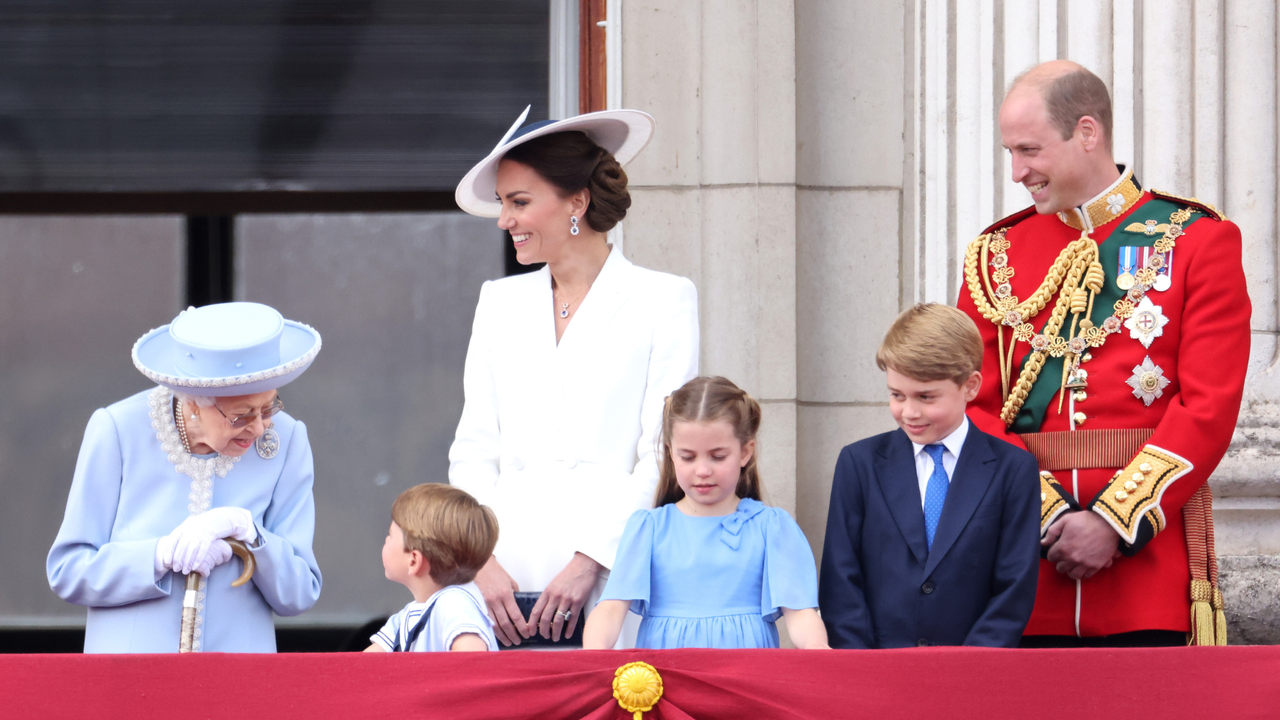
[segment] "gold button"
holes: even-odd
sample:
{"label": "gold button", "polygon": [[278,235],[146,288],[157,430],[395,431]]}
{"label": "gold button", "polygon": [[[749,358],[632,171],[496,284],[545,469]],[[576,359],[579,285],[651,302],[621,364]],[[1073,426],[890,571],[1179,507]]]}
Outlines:
{"label": "gold button", "polygon": [[1112,481],[1117,480],[1120,476],[1122,472],[1123,471],[1117,471],[1113,476]]}
{"label": "gold button", "polygon": [[1074,393],[1074,400],[1077,402],[1084,402],[1087,398],[1087,393],[1084,391],[1078,391]]}
{"label": "gold button", "polygon": [[1122,503],[1128,499],[1128,493],[1124,491],[1119,491],[1115,493],[1115,500]]}
{"label": "gold button", "polygon": [[1138,486],[1135,482],[1131,481],[1127,481],[1124,485],[1124,489],[1129,492],[1133,492],[1137,490]]}
{"label": "gold button", "polygon": [[1082,357],[1082,362],[1087,362],[1093,359],[1091,353],[1086,352]]}
{"label": "gold button", "polygon": [[1040,495],[1041,502],[1043,503],[1047,498],[1046,494],[1042,492]]}
{"label": "gold button", "polygon": [[1082,412],[1076,412],[1073,416],[1073,420],[1076,425],[1083,425],[1087,419],[1086,415]]}
{"label": "gold button", "polygon": [[1137,472],[1132,475],[1132,480],[1137,483],[1142,483],[1145,479],[1144,473]]}
{"label": "gold button", "polygon": [[1152,467],[1149,463],[1145,463],[1140,464],[1139,469],[1142,473],[1148,473],[1152,471]]}

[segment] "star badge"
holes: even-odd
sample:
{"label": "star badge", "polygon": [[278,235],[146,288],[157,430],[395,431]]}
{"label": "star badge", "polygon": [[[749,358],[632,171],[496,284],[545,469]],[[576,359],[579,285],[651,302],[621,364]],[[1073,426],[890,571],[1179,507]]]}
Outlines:
{"label": "star badge", "polygon": [[1132,376],[1125,382],[1131,387],[1135,397],[1143,401],[1146,406],[1150,406],[1155,399],[1162,396],[1163,389],[1169,385],[1171,381],[1163,375],[1163,370],[1152,362],[1148,355],[1141,365],[1134,366]]}
{"label": "star badge", "polygon": [[1163,315],[1161,306],[1154,305],[1149,297],[1144,297],[1136,307],[1132,315],[1124,321],[1124,326],[1130,330],[1131,337],[1141,342],[1145,348],[1149,348],[1155,338],[1162,336],[1164,327],[1168,322],[1168,318]]}

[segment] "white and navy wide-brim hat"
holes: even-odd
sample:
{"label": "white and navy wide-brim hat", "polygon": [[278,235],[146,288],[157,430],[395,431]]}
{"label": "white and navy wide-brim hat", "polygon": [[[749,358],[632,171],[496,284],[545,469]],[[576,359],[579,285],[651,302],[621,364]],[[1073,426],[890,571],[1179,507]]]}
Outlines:
{"label": "white and navy wide-brim hat", "polygon": [[521,127],[529,112],[528,106],[490,154],[471,169],[460,182],[455,193],[456,204],[467,213],[482,217],[500,217],[502,206],[496,197],[496,175],[499,162],[511,148],[538,137],[558,132],[581,131],[599,146],[609,151],[621,165],[625,165],[642,151],[653,135],[655,124],[653,117],[642,111],[625,109],[594,112],[557,121],[549,120],[532,123]]}
{"label": "white and navy wide-brim hat", "polygon": [[148,379],[173,390],[199,396],[220,397],[250,395],[278,388],[296,379],[312,364],[322,345],[318,331],[304,324],[284,319],[274,308],[257,303],[233,302],[188,309],[179,314],[173,322],[144,334],[133,346],[132,357],[135,365]]}

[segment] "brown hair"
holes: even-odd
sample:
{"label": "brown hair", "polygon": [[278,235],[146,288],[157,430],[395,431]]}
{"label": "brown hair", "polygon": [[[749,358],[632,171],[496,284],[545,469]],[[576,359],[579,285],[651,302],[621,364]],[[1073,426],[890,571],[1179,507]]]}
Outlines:
{"label": "brown hair", "polygon": [[436,583],[447,586],[470,582],[492,554],[498,538],[498,526],[496,517],[491,509],[481,504],[465,491],[445,484],[427,483],[408,488],[398,496],[392,507],[392,519],[403,533],[405,551],[419,551],[430,563],[430,576]]}
{"label": "brown hair", "polygon": [[1112,148],[1113,116],[1111,100],[1108,89],[1102,80],[1088,69],[1080,67],[1054,76],[1040,66],[1036,66],[1017,77],[1012,85],[1011,90],[1025,83],[1038,89],[1051,123],[1056,127],[1064,140],[1071,138],[1080,118],[1087,116],[1094,118],[1102,128],[1105,146],[1109,152]]}
{"label": "brown hair", "polygon": [[591,200],[583,216],[586,223],[597,232],[608,232],[624,217],[631,204],[631,198],[627,189],[627,175],[612,153],[602,148],[580,131],[565,131],[538,137],[516,146],[506,153],[504,158],[518,162],[531,168],[566,195],[587,189]]}
{"label": "brown hair", "polygon": [[984,348],[978,329],[970,317],[956,308],[934,303],[923,303],[914,306],[899,315],[887,333],[876,355],[877,366],[883,371],[890,368],[912,379],[923,382],[948,379],[962,386],[974,372],[981,370]]}
{"label": "brown hair", "polygon": [[[655,507],[677,502],[685,496],[676,478],[671,445],[672,428],[676,421],[695,422],[727,421],[733,428],[736,439],[743,444],[756,438],[761,418],[760,406],[752,397],[724,377],[698,377],[691,380],[666,398],[662,424],[660,476],[655,497]],[[738,497],[762,500],[757,450],[741,470],[735,493]]]}

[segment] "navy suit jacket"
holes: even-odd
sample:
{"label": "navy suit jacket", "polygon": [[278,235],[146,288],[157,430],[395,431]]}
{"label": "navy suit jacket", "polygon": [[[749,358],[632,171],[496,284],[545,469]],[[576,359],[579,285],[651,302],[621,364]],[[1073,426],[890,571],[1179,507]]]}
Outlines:
{"label": "navy suit jacket", "polygon": [[1017,646],[1033,608],[1040,555],[1038,466],[1032,454],[982,432],[971,422],[950,484],[932,548],[927,547],[923,512],[912,443],[900,428],[844,447],[835,469],[821,568],[818,599],[832,648],[886,648],[923,645]]}

